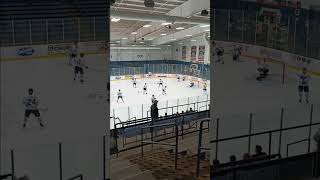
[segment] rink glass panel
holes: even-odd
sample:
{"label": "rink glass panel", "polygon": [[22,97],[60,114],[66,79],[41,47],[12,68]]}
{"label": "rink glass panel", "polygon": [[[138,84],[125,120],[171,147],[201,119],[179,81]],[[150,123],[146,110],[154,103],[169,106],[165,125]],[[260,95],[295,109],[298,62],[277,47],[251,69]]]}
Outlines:
{"label": "rink glass panel", "polygon": [[88,17],[76,17],[56,18],[52,18],[44,19],[46,18],[28,19],[20,19],[0,20],[1,28],[0,27],[1,46],[29,45],[34,45],[52,43],[70,43],[76,41],[80,42],[83,41],[94,41],[105,40],[105,35],[108,29],[106,26],[107,17],[97,16],[99,17],[92,16]]}
{"label": "rink glass panel", "polygon": [[224,41],[241,42],[251,44],[255,44],[285,51],[297,54],[314,58],[320,58],[320,51],[319,44],[320,38],[318,35],[320,30],[319,26],[320,12],[315,10],[311,12],[311,11],[304,9],[301,10],[300,15],[296,17],[294,10],[281,10],[282,15],[279,23],[276,27],[272,24],[265,23],[258,17],[259,11],[247,11],[214,9],[213,13],[214,19],[214,35],[216,40]]}
{"label": "rink glass panel", "polygon": [[[73,66],[67,66],[68,56],[35,59],[16,61],[1,61],[2,92],[1,97],[8,97],[12,102],[2,100],[1,105],[6,104],[3,115],[2,128],[3,150],[1,156],[1,174],[9,173],[11,168],[10,149],[14,149],[15,166],[16,174],[20,177],[26,173],[32,179],[41,179],[54,180],[59,179],[59,171],[58,142],[62,142],[63,179],[83,173],[88,179],[101,179],[103,168],[103,137],[107,120],[105,114],[106,99],[98,102],[88,97],[90,93],[103,93],[106,98],[106,59],[106,54],[90,55],[85,54],[86,62],[89,67],[100,69],[104,69],[104,72],[96,72],[84,69],[88,81],[82,86],[73,83]],[[82,43],[90,40],[105,41],[107,30],[107,17],[92,17],[85,18],[60,18],[16,19],[0,20],[0,29],[1,47],[19,46],[34,47],[31,45],[45,45],[53,43],[71,43],[75,41]],[[48,106],[49,111],[40,113],[46,126],[41,132],[37,120],[31,115],[26,130],[21,130],[23,121],[24,109],[21,102],[30,87],[34,88],[42,103]],[[89,108],[97,109],[99,113],[90,114]],[[78,105],[83,107],[88,104],[86,110],[77,109]],[[58,98],[53,99],[56,94],[60,94]],[[68,104],[64,109],[60,107]],[[92,135],[91,139],[87,137]],[[108,143],[104,144],[108,147]]]}
{"label": "rink glass panel", "polygon": [[[130,67],[129,67],[124,64],[120,67],[113,67],[110,72],[111,76],[139,75],[144,75],[150,72],[153,74],[157,73],[162,74],[167,74],[190,75],[200,78],[204,80],[210,80],[210,65],[198,65],[198,74],[190,74],[189,70],[190,68],[190,64],[161,64],[157,63],[147,64],[143,64],[143,67],[136,64],[136,67],[133,62]],[[185,112],[191,108],[194,110],[200,111],[209,110],[210,98],[208,94],[196,96],[174,99],[165,101],[161,101],[158,103],[159,113],[160,116],[164,116],[166,114],[171,115],[177,113]],[[121,121],[125,121],[150,117],[150,110],[151,102],[146,104],[141,104],[131,105],[126,107],[122,107],[115,109],[111,109],[111,116],[114,117],[120,118]],[[111,122],[111,128],[114,128],[113,125],[118,122]]]}

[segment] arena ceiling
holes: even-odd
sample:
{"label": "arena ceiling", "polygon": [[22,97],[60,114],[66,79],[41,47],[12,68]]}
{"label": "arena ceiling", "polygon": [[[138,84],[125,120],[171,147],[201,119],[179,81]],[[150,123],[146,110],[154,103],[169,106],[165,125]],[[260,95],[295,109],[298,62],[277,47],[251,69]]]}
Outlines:
{"label": "arena ceiling", "polygon": [[[145,7],[144,0],[117,0],[111,7],[111,40],[113,44],[119,44],[126,40],[127,44],[139,44],[137,45],[151,44],[153,40],[168,36],[179,31],[183,34],[183,31],[199,25],[200,24],[194,23],[188,23],[183,20],[175,23],[169,24],[165,24],[165,22],[153,21],[148,21],[144,20],[144,17],[150,17],[148,16],[158,17],[163,19],[167,19],[173,16],[191,19],[191,20],[196,22],[205,20],[209,24],[210,10],[209,6],[210,0],[197,0],[198,2],[202,1],[208,4],[202,3],[202,8],[200,7],[196,8],[191,5],[196,1],[190,2],[193,0],[154,0],[155,4],[154,8]],[[120,15],[130,13],[138,13],[141,15],[140,18],[135,19],[125,18],[113,18],[113,11]],[[207,10],[209,13],[207,16],[201,16],[201,10]],[[192,14],[186,15],[183,9],[188,9]]]}

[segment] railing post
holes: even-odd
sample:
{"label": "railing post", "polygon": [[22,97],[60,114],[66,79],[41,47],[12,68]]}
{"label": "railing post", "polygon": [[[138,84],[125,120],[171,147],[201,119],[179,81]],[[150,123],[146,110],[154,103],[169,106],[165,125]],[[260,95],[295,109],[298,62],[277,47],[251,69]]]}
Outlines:
{"label": "railing post", "polygon": [[284,115],[284,108],[281,108],[281,113],[280,122],[280,126],[279,139],[278,154],[282,155],[281,154],[281,150],[282,142],[282,135],[283,121],[284,117],[283,119]]}
{"label": "railing post", "polygon": [[59,143],[59,174],[60,180],[63,180],[62,172],[63,174],[62,169],[62,145],[63,144]]}
{"label": "railing post", "polygon": [[14,156],[14,152],[13,148],[10,152],[11,156],[11,168],[12,180],[14,180],[15,172],[15,163]]}
{"label": "railing post", "polygon": [[248,152],[250,155],[251,149],[251,139],[252,127],[252,123],[253,115],[251,112],[250,114],[249,118],[250,116],[249,123],[249,130],[248,145]]}
{"label": "railing post", "polygon": [[314,107],[313,103],[311,106],[310,115],[310,120],[309,118],[310,122],[309,129],[309,134],[308,139],[309,137],[308,146],[308,153],[310,153],[311,143],[311,132],[312,128],[313,114],[313,105]]}
{"label": "railing post", "polygon": [[270,132],[269,135],[269,149],[268,154],[271,155],[271,151],[272,141],[272,132]]}
{"label": "railing post", "polygon": [[217,123],[216,127],[217,125],[216,130],[216,146],[215,159],[218,159],[218,145],[219,141],[218,143],[219,137],[219,124],[220,120],[221,119],[217,118]]}
{"label": "railing post", "polygon": [[104,179],[103,180],[107,179],[106,178],[106,144],[105,146],[106,140],[106,136],[103,136],[103,177]]}
{"label": "railing post", "polygon": [[142,157],[144,153],[144,147],[143,149],[144,144],[143,139],[143,128],[141,128],[141,153]]}
{"label": "railing post", "polygon": [[178,147],[179,141],[178,143],[179,139],[178,141],[179,137],[178,126],[179,125],[175,124],[175,128],[176,132],[175,131],[176,137],[175,142],[176,140],[175,153],[175,169],[177,169],[177,165],[178,155]]}

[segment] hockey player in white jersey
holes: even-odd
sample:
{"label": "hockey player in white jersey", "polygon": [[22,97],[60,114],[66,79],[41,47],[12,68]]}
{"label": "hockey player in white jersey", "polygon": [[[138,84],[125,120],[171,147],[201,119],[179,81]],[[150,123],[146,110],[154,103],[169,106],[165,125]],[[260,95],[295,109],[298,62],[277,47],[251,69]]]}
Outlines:
{"label": "hockey player in white jersey", "polygon": [[133,87],[136,88],[137,82],[136,78],[133,78]]}
{"label": "hockey player in white jersey", "polygon": [[117,99],[117,104],[120,98],[122,101],[123,102],[124,102],[122,93],[120,89],[119,90],[117,94],[118,98]]}
{"label": "hockey player in white jersey", "polygon": [[203,91],[206,92],[207,92],[207,83],[205,82],[203,86]]}
{"label": "hockey player in white jersey", "polygon": [[232,54],[233,52],[233,61],[238,61],[240,57],[241,53],[241,48],[240,47],[236,47],[234,48]]}
{"label": "hockey player in white jersey", "polygon": [[28,120],[31,114],[32,114],[37,118],[40,125],[42,127],[44,126],[42,122],[41,116],[38,107],[39,103],[39,99],[34,94],[34,92],[32,88],[31,88],[29,89],[28,90],[28,94],[23,100],[23,104],[25,107],[25,112],[24,119],[23,128],[25,128]]}
{"label": "hockey player in white jersey", "polygon": [[166,90],[167,86],[164,86],[162,89],[162,95],[166,95]]}
{"label": "hockey player in white jersey", "polygon": [[85,62],[84,55],[85,54],[81,53],[79,58],[76,58],[74,61],[74,82],[77,78],[79,73],[80,75],[80,82],[83,83],[84,81],[83,77],[84,75],[84,68],[87,68],[87,66],[85,66]]}
{"label": "hockey player in white jersey", "polygon": [[143,87],[143,94],[147,94],[147,84],[145,82],[145,85]]}
{"label": "hockey player in white jersey", "polygon": [[152,105],[156,100],[156,99],[154,95],[152,95],[151,99]]}
{"label": "hockey player in white jersey", "polygon": [[163,88],[163,80],[161,78],[159,81],[159,87],[162,86]]}
{"label": "hockey player in white jersey", "polygon": [[70,47],[69,52],[69,65],[72,65],[72,61],[77,57],[78,49],[78,47],[77,42],[73,42],[75,43]]}
{"label": "hockey player in white jersey", "polygon": [[299,97],[299,101],[301,104],[302,100],[303,92],[305,95],[306,104],[307,103],[309,103],[309,89],[310,77],[307,73],[307,69],[305,68],[303,68],[301,74],[298,74],[299,85],[298,87]]}

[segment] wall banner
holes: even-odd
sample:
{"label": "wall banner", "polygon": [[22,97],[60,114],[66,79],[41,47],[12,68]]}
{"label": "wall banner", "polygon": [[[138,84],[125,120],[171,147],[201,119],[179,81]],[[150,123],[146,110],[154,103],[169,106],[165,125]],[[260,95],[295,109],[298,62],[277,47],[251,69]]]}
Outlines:
{"label": "wall banner", "polygon": [[199,50],[198,59],[199,62],[204,62],[205,52],[205,46],[199,46]]}
{"label": "wall banner", "polygon": [[192,61],[196,61],[196,58],[197,46],[191,46],[191,59]]}
{"label": "wall banner", "polygon": [[187,48],[186,46],[182,46],[182,60],[186,60]]}

